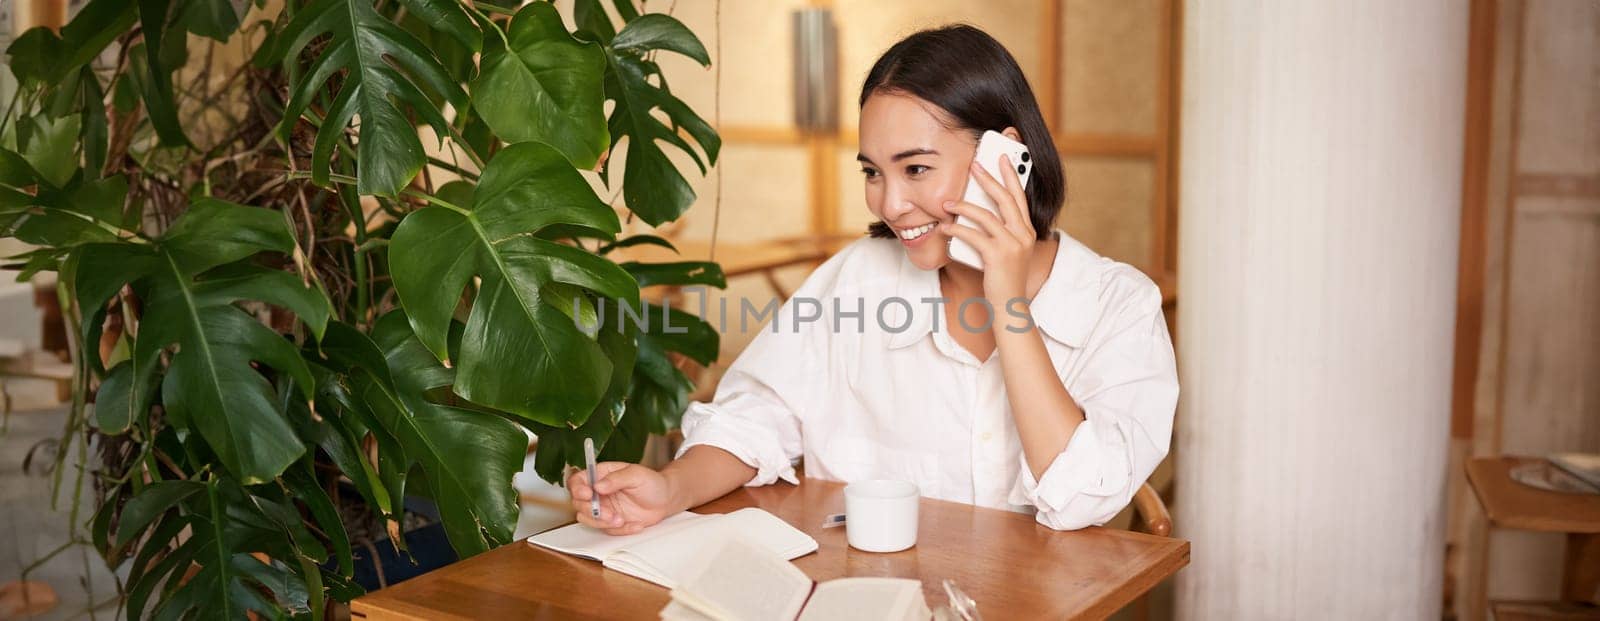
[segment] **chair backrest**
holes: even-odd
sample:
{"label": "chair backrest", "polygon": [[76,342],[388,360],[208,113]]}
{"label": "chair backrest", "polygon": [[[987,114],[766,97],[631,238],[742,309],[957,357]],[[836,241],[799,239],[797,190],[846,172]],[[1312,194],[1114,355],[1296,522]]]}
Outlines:
{"label": "chair backrest", "polygon": [[1164,502],[1154,488],[1147,482],[1142,484],[1140,488],[1133,497],[1132,503],[1138,516],[1138,526],[1136,530],[1164,537],[1170,536],[1173,526],[1171,515]]}

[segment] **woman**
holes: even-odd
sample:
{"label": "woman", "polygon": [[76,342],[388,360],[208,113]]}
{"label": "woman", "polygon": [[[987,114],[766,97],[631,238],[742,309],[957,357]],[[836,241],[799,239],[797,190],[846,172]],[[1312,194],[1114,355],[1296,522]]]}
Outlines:
{"label": "woman", "polygon": [[[685,441],[676,459],[659,471],[633,464],[601,462],[594,491],[580,470],[566,479],[579,521],[612,534],[629,534],[740,487],[797,481],[792,463],[803,456],[806,476],[845,481],[887,477],[915,482],[923,496],[1033,513],[1039,523],[1062,530],[1104,523],[1119,512],[1167,453],[1178,390],[1173,355],[1157,287],[1136,269],[1104,258],[1052,227],[1065,196],[1063,171],[1032,92],[1015,61],[997,41],[973,27],[963,25],[919,32],[891,47],[869,72],[860,95],[860,153],[869,210],[878,219],[869,238],[855,242],[818,268],[725,374],[712,404],[694,403],[682,418]],[[989,129],[1028,145],[1033,169],[1025,192],[1007,161],[998,180],[972,164],[978,138]],[[972,245],[982,257],[983,271],[950,261],[946,248],[952,237]],[[959,200],[974,174],[998,207],[998,215]],[[589,514],[589,498],[598,491],[602,502],[598,519]],[[976,225],[956,224],[959,215]]]}

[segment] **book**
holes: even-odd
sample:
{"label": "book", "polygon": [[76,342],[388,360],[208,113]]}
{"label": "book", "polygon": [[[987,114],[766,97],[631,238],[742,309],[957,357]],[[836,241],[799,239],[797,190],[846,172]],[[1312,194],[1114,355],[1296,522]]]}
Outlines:
{"label": "book", "polygon": [[730,537],[741,537],[786,560],[812,553],[819,547],[815,540],[767,511],[751,507],[724,514],[699,514],[683,511],[633,535],[613,536],[581,524],[573,524],[535,535],[527,539],[529,543],[559,552],[601,562],[604,567],[672,589],[706,552]]}
{"label": "book", "polygon": [[1595,491],[1600,491],[1600,454],[1588,453],[1557,453],[1548,456],[1548,460],[1554,465],[1586,483]]}
{"label": "book", "polygon": [[659,614],[664,621],[926,621],[933,616],[925,601],[920,580],[880,577],[850,577],[816,583],[792,563],[759,544],[743,537],[729,537],[690,570],[671,592],[671,601]]}

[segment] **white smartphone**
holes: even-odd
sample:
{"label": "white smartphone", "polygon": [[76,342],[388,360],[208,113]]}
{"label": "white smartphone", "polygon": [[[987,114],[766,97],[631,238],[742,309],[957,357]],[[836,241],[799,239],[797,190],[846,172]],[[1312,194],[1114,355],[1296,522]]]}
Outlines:
{"label": "white smartphone", "polygon": [[[1000,157],[1005,154],[1025,189],[1032,167],[1032,163],[1026,146],[996,131],[987,131],[981,136],[974,159],[996,180],[1004,183],[1000,168]],[[977,269],[983,270],[981,257],[975,248],[960,239],[952,238],[947,251],[952,259]],[[996,205],[974,175],[969,178],[962,201],[979,206],[993,213],[998,213]],[[957,224],[978,228],[977,224],[964,216],[956,219]]]}

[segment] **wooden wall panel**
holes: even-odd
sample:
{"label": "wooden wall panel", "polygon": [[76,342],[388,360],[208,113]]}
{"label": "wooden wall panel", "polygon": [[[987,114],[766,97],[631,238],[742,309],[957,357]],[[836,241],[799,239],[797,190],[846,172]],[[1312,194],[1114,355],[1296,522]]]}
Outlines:
{"label": "wooden wall panel", "polygon": [[1151,162],[1141,159],[1094,157],[1070,157],[1065,164],[1069,198],[1056,225],[1102,254],[1152,273],[1151,244],[1153,233],[1150,209],[1144,208],[1152,202],[1155,183],[1155,169]]}
{"label": "wooden wall panel", "polygon": [[[715,72],[720,71],[724,92],[721,102],[721,121],[726,126],[788,127],[793,123],[791,12],[810,4],[805,0],[764,0],[757,2],[721,0],[722,58],[714,58],[711,69],[702,69],[697,62],[674,53],[658,53],[656,59],[668,76],[673,93],[710,121],[715,102],[714,93]],[[672,14],[699,36],[709,52],[713,52],[718,3],[710,0],[672,2]],[[663,11],[668,3],[651,2],[649,11]]]}
{"label": "wooden wall panel", "polygon": [[837,202],[839,231],[851,233],[864,232],[868,224],[875,220],[866,206],[865,197],[865,179],[859,162],[855,160],[857,145],[853,143],[839,145],[836,154],[836,161],[838,177],[838,198]]}
{"label": "wooden wall panel", "polygon": [[[791,145],[729,143],[724,145],[720,167],[723,180],[720,240],[751,242],[791,236],[807,230],[810,225],[810,202],[813,189],[807,151],[803,146]],[[716,195],[715,174],[697,180],[698,172],[686,157],[673,157],[690,180],[699,198],[677,233],[684,239],[710,240]]]}
{"label": "wooden wall panel", "polygon": [[1517,158],[1520,174],[1530,172],[1592,174],[1600,173],[1600,3],[1559,0],[1540,0],[1527,3],[1526,19],[1529,36],[1525,43],[1522,88],[1525,95],[1521,104]]}
{"label": "wooden wall panel", "polygon": [[1555,451],[1600,451],[1600,199],[1520,198],[1513,235],[1506,377],[1501,449],[1508,454],[1539,454]]}
{"label": "wooden wall panel", "polygon": [[1106,2],[1099,0],[1066,0],[1062,15],[1062,55],[1063,93],[1058,132],[1154,136],[1158,128],[1159,73],[1161,40],[1166,35],[1160,30],[1163,0],[1141,0],[1125,2]]}
{"label": "wooden wall panel", "polygon": [[1009,50],[1022,68],[1031,85],[1042,83],[1039,72],[1043,64],[1040,58],[1041,42],[1037,23],[1041,0],[987,0],[983,3],[964,0],[920,0],[908,1],[835,2],[833,8],[839,31],[840,87],[840,127],[854,131],[860,118],[857,103],[861,84],[874,61],[896,41],[918,30],[959,22],[969,23],[985,30]]}

